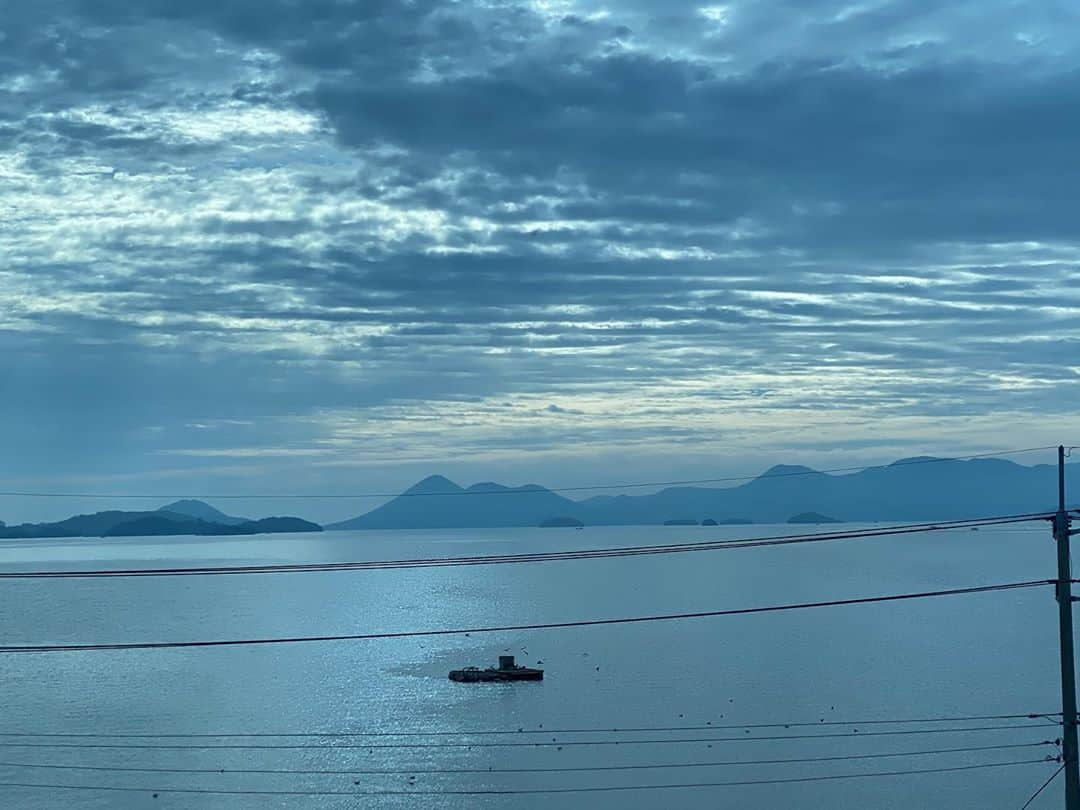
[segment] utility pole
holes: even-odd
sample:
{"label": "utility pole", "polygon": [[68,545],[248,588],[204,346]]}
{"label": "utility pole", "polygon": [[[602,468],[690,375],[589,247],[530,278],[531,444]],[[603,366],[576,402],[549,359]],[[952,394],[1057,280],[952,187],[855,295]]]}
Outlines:
{"label": "utility pole", "polygon": [[1074,534],[1070,529],[1070,520],[1065,501],[1065,450],[1063,446],[1058,447],[1058,509],[1054,519],[1054,538],[1057,544],[1057,599],[1059,606],[1059,615],[1063,732],[1062,740],[1065,776],[1066,810],[1080,810],[1080,767],[1077,730],[1077,714],[1073,630],[1070,547],[1070,536]]}

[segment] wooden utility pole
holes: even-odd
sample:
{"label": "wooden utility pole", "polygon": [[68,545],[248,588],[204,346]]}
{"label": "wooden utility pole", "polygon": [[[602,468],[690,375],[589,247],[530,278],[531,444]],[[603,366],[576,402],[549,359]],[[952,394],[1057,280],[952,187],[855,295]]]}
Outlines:
{"label": "wooden utility pole", "polygon": [[1070,519],[1065,500],[1065,447],[1058,446],[1058,509],[1054,519],[1054,536],[1057,546],[1057,599],[1059,606],[1059,616],[1063,733],[1062,738],[1065,779],[1066,810],[1080,810],[1080,762],[1078,758],[1077,714],[1073,630],[1070,546],[1070,537],[1076,532],[1070,531]]}

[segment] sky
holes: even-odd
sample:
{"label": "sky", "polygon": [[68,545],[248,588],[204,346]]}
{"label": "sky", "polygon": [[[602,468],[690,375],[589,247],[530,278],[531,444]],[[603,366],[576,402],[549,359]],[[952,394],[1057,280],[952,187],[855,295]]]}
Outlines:
{"label": "sky", "polygon": [[[779,461],[822,467],[1080,441],[1080,4],[1005,0],[745,0],[709,5],[683,0],[185,0],[0,0],[0,490],[184,494],[338,494],[398,491],[424,475],[556,486],[756,473]],[[0,497],[0,520],[42,519],[131,502]],[[240,507],[330,520],[360,513],[375,503],[277,500]]]}

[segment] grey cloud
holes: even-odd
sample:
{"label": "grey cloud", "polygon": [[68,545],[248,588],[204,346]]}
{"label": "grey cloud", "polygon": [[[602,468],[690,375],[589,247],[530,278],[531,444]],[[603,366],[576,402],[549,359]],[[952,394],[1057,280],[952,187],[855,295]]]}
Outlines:
{"label": "grey cloud", "polygon": [[[249,460],[269,447],[326,453],[338,464],[390,446],[438,456],[461,419],[460,441],[476,454],[594,444],[600,454],[626,443],[709,440],[724,428],[733,441],[797,410],[807,422],[834,411],[861,425],[890,418],[1005,422],[1007,412],[1055,412],[1077,385],[1079,246],[1075,236],[1078,49],[1062,30],[1070,9],[1053,5],[1022,19],[1010,4],[900,2],[845,16],[842,2],[733,3],[728,23],[710,28],[691,3],[628,2],[593,20],[588,2],[560,21],[517,3],[359,2],[0,2],[0,140],[0,217],[0,342],[5,442],[39,461],[34,471],[110,475],[171,460],[177,475],[209,474],[219,452],[238,451],[236,475],[264,476],[270,462]],[[1042,48],[1000,42],[1004,24],[1044,38]],[[251,429],[191,431],[216,419],[253,421]],[[891,446],[915,442],[908,430],[934,435],[930,421],[886,437]],[[854,449],[874,442],[832,432]]]}
{"label": "grey cloud", "polygon": [[[560,171],[581,175],[595,193],[611,197],[593,206],[597,216],[626,215],[631,222],[649,218],[677,222],[695,210],[700,221],[724,222],[740,215],[765,218],[776,215],[796,240],[822,241],[910,239],[1059,238],[1072,233],[1070,210],[1077,179],[1069,155],[1080,131],[1074,71],[1017,80],[1005,66],[936,64],[894,72],[837,65],[781,65],[746,76],[722,77],[689,65],[639,56],[618,56],[557,65],[524,64],[482,77],[419,84],[408,82],[376,86],[356,82],[323,86],[316,96],[346,142],[361,147],[387,141],[436,162],[464,152],[498,175],[554,178]],[[654,196],[647,217],[635,216],[621,197],[646,193]],[[783,216],[792,206],[829,208],[825,215]],[[571,203],[564,211],[581,216],[583,202]],[[1051,194],[1052,210],[1037,204]],[[682,175],[705,177],[690,184]]]}

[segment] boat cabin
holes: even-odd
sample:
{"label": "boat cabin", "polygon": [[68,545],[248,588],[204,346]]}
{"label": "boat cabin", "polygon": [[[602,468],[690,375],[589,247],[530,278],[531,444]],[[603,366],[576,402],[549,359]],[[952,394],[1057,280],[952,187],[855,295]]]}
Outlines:
{"label": "boat cabin", "polygon": [[449,673],[449,679],[458,682],[496,682],[519,681],[536,681],[543,680],[544,670],[516,665],[514,655],[499,655],[499,666],[495,668],[480,669],[476,667],[468,667],[461,670],[454,670]]}

